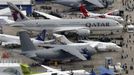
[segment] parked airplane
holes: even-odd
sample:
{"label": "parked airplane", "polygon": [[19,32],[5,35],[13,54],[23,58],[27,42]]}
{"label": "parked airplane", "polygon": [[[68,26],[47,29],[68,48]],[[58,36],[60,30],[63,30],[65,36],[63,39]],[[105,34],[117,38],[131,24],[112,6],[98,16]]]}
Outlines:
{"label": "parked airplane", "polygon": [[118,22],[114,20],[108,19],[102,19],[98,18],[98,19],[93,18],[87,19],[69,19],[53,20],[45,20],[43,19],[31,20],[20,12],[20,11],[16,6],[11,3],[8,2],[9,7],[11,8],[12,14],[14,18],[15,21],[18,21],[12,24],[11,25],[11,26],[23,28],[29,30],[31,30],[40,31],[45,29],[46,30],[54,32],[73,32],[79,35],[86,35],[90,34],[90,30],[114,30],[118,29],[118,30],[123,28],[123,26]]}
{"label": "parked airplane", "polygon": [[77,70],[65,71],[61,71],[57,69],[52,68],[44,65],[40,65],[43,67],[49,71],[49,72],[37,74],[32,74],[35,75],[54,75],[52,74],[57,75],[90,75],[90,73],[84,70]]}
{"label": "parked airplane", "polygon": [[[5,47],[10,48],[20,47],[20,41],[18,36],[9,35],[5,34],[0,34],[0,41],[3,43],[1,45]],[[45,36],[46,31],[44,30],[39,34],[38,34],[36,38],[31,38],[31,39],[35,46],[40,46],[38,45],[44,44]]]}
{"label": "parked airplane", "polygon": [[100,2],[97,0],[56,0],[53,2],[60,4],[74,8],[79,8],[80,3],[90,4],[93,8],[93,5],[95,7],[104,8],[104,5]]}
{"label": "parked airplane", "polygon": [[86,43],[90,43],[90,46],[94,48],[98,51],[100,52],[107,51],[117,51],[121,50],[121,47],[115,44],[116,43],[108,42],[101,42],[97,41],[85,40],[80,40],[80,42]]}
{"label": "parked airplane", "polygon": [[96,18],[94,17],[104,18],[111,19],[115,20],[119,22],[124,22],[124,19],[121,17],[120,16],[108,15],[108,13],[104,14],[93,13],[86,10],[86,9],[82,3],[80,7],[80,12],[83,13],[84,16],[87,17],[91,17],[89,18],[93,17]]}
{"label": "parked airplane", "polygon": [[[55,47],[47,48],[42,49],[44,50],[39,49],[41,50],[36,50],[36,49],[32,42],[29,38],[28,34],[26,32],[22,31],[23,32],[19,32],[20,40],[21,44],[22,54],[28,57],[32,58],[36,60],[41,60],[39,61],[43,60],[42,61],[49,59],[47,60],[60,60],[73,59],[77,57],[78,58],[82,60],[87,60],[89,56],[90,56],[96,52],[93,48],[92,50],[92,47],[85,45],[87,44],[79,45],[63,45]],[[86,53],[85,51],[86,49]]]}
{"label": "parked airplane", "polygon": [[82,44],[86,43],[93,48],[99,52],[110,51],[118,51],[122,48],[120,47],[114,43],[108,42],[110,43],[106,42],[93,41],[89,40],[80,40],[79,43],[74,43],[68,40],[64,35],[54,34],[53,34],[55,37],[57,42],[61,42],[59,43],[64,44],[71,45],[75,44],[79,45],[77,44]]}

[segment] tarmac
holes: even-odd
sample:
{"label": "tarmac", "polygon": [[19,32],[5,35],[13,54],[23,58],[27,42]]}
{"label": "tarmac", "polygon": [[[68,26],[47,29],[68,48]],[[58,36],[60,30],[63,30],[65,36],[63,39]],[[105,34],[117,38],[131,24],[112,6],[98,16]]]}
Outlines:
{"label": "tarmac", "polygon": [[[128,74],[125,73],[125,72],[121,75],[132,75],[134,74],[134,70],[132,70],[131,71],[130,66],[133,66],[134,68],[134,62],[133,60],[134,56],[133,52],[134,54],[134,32],[128,33],[130,32],[121,32],[123,33],[119,35],[123,37],[123,40],[120,41],[123,43],[122,51],[118,52],[112,52],[98,53],[92,56],[91,60],[85,61],[77,61],[69,63],[57,65],[57,66],[52,65],[52,67],[58,68],[62,68],[61,67],[67,70],[74,69],[84,69],[88,71],[89,71],[93,68],[97,68],[98,66],[105,65],[105,58],[108,57],[112,57],[113,61],[113,64],[115,64],[119,62],[121,62],[121,64],[125,64],[126,62],[127,66]],[[0,47],[0,56],[2,56],[2,53],[6,51],[9,51],[10,55],[10,58],[5,60],[1,59],[1,62],[16,62],[25,63],[29,64],[36,63],[36,61],[34,61],[24,56],[19,54],[20,53],[13,52],[12,49],[7,49]],[[102,13],[109,11],[110,10],[118,9],[122,9],[126,11],[125,12],[124,18],[126,19],[126,15],[129,15],[128,19],[132,19],[132,22],[134,22],[134,16],[131,15],[134,15],[134,11],[130,10],[123,9],[128,7],[124,5],[123,6],[122,0],[115,0],[115,1],[112,8],[106,9],[101,10],[103,11],[98,11]],[[3,29],[4,33],[9,34],[16,35],[16,32],[20,31],[21,29],[11,27],[7,26],[4,26]],[[134,4],[133,0],[132,0],[131,4],[129,1],[131,0],[125,0],[131,5],[132,1]],[[118,35],[113,35],[110,37],[114,37]],[[19,52],[21,50],[15,49]],[[13,50],[15,50],[14,48]]]}

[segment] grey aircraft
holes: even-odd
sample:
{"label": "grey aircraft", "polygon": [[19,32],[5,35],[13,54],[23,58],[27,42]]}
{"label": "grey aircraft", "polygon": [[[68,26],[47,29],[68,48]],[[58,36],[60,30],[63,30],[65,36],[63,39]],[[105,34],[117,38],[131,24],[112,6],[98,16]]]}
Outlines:
{"label": "grey aircraft", "polygon": [[102,8],[105,6],[98,0],[54,0],[54,2],[60,4],[71,7],[77,9],[75,8],[79,8],[80,4],[82,3],[87,5],[91,7],[95,7]]}
{"label": "grey aircraft", "polygon": [[13,4],[9,2],[8,3],[8,4],[11,10],[12,14],[13,17],[16,22],[15,23],[11,23],[10,26],[23,28],[29,30],[40,31],[44,30],[44,29],[53,33],[56,32],[54,33],[63,32],[73,32],[79,35],[86,35],[90,34],[90,30],[118,30],[123,28],[123,25],[118,22],[114,20],[108,19],[93,18],[85,19],[64,19],[52,20],[38,19],[34,20],[30,20],[28,17],[21,13],[21,11]]}
{"label": "grey aircraft", "polygon": [[[36,49],[32,42],[29,38],[28,34],[24,31],[22,31],[20,32],[19,33],[21,46],[22,48],[21,47],[22,53],[20,53],[30,58],[41,61],[48,60],[67,60],[71,59],[78,58],[82,60],[87,60],[88,58],[88,56],[90,56],[94,54],[95,53],[97,52],[91,47],[83,44],[84,45],[63,45],[55,47],[48,48],[48,49],[46,48],[38,50]],[[86,52],[84,51],[87,50]]]}

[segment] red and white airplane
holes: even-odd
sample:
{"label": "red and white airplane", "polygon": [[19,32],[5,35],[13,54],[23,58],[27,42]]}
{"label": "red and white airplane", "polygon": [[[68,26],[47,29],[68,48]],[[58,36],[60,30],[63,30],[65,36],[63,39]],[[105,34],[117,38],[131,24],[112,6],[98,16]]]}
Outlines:
{"label": "red and white airplane", "polygon": [[84,14],[83,15],[86,17],[95,18],[106,18],[115,20],[119,22],[123,22],[124,20],[122,17],[118,16],[111,15],[111,12],[105,13],[107,14],[102,14],[94,13],[87,11],[87,10],[83,4],[81,4],[80,7],[80,12]]}

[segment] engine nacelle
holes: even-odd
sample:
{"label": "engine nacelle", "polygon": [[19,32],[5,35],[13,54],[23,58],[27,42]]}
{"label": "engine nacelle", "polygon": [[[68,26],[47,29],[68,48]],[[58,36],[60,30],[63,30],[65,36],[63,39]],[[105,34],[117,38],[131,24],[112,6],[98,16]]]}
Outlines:
{"label": "engine nacelle", "polygon": [[6,48],[20,48],[20,44],[14,43],[2,43],[2,46]]}
{"label": "engine nacelle", "polygon": [[81,36],[88,35],[90,34],[90,30],[86,29],[80,29],[79,31],[78,29],[76,33]]}

